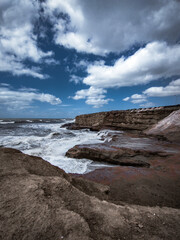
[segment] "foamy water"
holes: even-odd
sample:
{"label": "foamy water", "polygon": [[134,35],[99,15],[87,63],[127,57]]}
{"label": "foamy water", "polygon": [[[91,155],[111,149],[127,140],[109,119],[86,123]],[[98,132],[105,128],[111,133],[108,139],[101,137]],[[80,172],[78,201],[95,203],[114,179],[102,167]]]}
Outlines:
{"label": "foamy water", "polygon": [[91,132],[88,130],[68,130],[64,128],[61,128],[62,124],[69,122],[68,120],[41,120],[43,119],[35,120],[31,120],[20,120],[16,121],[8,120],[0,120],[0,146],[14,148],[22,151],[22,152],[27,154],[41,157],[49,162],[54,165],[59,167],[63,169],[68,173],[86,173],[98,168],[101,168],[108,165],[91,161],[87,159],[74,159],[66,157],[65,154],[69,149],[78,144],[85,144],[98,143],[102,142],[101,138],[102,134],[99,134],[95,132]]}

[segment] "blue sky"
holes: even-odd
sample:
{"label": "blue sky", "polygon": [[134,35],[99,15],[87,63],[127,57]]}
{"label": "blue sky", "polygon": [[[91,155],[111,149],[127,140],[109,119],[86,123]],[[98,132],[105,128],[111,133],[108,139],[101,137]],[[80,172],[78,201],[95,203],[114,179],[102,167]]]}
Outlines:
{"label": "blue sky", "polygon": [[75,117],[80,114],[105,111],[158,106],[180,104],[180,33],[179,29],[180,23],[180,2],[176,0],[153,0],[149,1],[139,0],[130,1],[106,0],[27,0],[0,0],[0,117],[49,118]]}

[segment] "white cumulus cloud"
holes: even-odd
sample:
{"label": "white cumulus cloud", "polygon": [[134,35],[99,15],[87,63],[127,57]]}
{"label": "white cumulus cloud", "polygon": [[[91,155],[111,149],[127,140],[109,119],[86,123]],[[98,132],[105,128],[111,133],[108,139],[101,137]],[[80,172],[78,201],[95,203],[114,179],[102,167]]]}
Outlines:
{"label": "white cumulus cloud", "polygon": [[101,107],[105,104],[108,104],[109,101],[112,101],[112,99],[106,99],[104,93],[105,95],[107,91],[101,88],[97,88],[91,87],[88,89],[84,89],[77,91],[74,97],[71,97],[75,100],[86,99],[86,104],[91,105],[95,108],[97,108]]}
{"label": "white cumulus cloud", "polygon": [[145,102],[147,102],[147,97],[146,96],[142,94],[143,95],[139,94],[133,94],[132,96],[124,98],[123,101],[130,101],[135,104],[139,104]]}
{"label": "white cumulus cloud", "polygon": [[176,79],[178,80],[175,80],[169,83],[170,84],[164,87],[160,86],[161,87],[152,87],[147,89],[142,93],[149,97],[164,97],[171,96],[180,95],[180,79]]}
{"label": "white cumulus cloud", "polygon": [[133,86],[142,84],[146,84],[153,80],[163,77],[168,77],[180,74],[179,61],[180,63],[180,45],[176,45],[170,46],[163,42],[155,42],[147,44],[144,48],[140,49],[128,58],[121,57],[121,58],[117,60],[113,66],[94,64],[96,65],[90,65],[87,69],[88,77],[84,78],[83,82],[88,85],[92,86],[108,88],[129,86]]}
{"label": "white cumulus cloud", "polygon": [[[87,67],[88,76],[83,79],[83,83],[92,87],[95,88],[105,89],[129,86],[144,85],[152,81],[157,80],[160,78],[166,78],[171,77],[176,75],[180,75],[180,70],[179,66],[180,58],[180,44],[173,45],[169,45],[164,42],[154,42],[146,45],[145,47],[140,49],[128,58],[122,57],[115,62],[113,66],[106,65],[102,61],[91,64]],[[147,102],[147,96],[151,91],[155,92],[155,90],[159,92],[161,88],[152,88],[146,92],[142,95],[135,94],[131,97],[127,97],[122,100],[126,101],[130,100],[132,103],[137,104]],[[175,86],[170,86],[173,91],[171,91],[175,93]]]}
{"label": "white cumulus cloud", "polygon": [[[163,97],[176,96],[180,95],[180,79],[175,79],[177,80],[172,81],[166,86],[165,87],[161,86],[157,87],[151,87],[147,89],[141,94],[133,94],[132,96],[124,98],[123,101],[132,101],[130,102],[137,104],[135,103],[143,103],[141,106],[144,107],[151,106],[154,104],[150,102],[148,102],[148,97]],[[143,102],[146,102],[144,103]]]}

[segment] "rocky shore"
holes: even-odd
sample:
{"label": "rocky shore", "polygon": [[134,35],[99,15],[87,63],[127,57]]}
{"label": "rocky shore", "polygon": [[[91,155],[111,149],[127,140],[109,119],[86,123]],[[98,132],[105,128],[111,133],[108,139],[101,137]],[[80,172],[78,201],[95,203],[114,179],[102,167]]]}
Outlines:
{"label": "rocky shore", "polygon": [[55,240],[63,239],[68,240],[115,240],[122,239],[133,240],[148,239],[176,240],[180,239],[180,134],[180,105],[166,107],[121,111],[116,111],[77,116],[74,124],[66,126],[72,129],[88,128],[92,130],[113,129],[101,132],[102,144],[76,145],[65,154],[73,158],[86,158],[96,161],[109,163],[113,166],[93,171],[84,175],[76,174],[69,174],[38,157],[26,155],[15,149],[0,148],[0,227],[0,239],[4,240],[19,239],[35,240],[34,239],[44,240],[48,239]]}
{"label": "rocky shore", "polygon": [[69,157],[82,159],[83,158],[87,158],[96,161],[106,162],[108,163],[115,164],[123,166],[146,167],[150,167],[154,159],[161,158],[166,158],[178,152],[178,146],[173,148],[172,144],[145,137],[140,137],[136,135],[131,135],[124,132],[106,132],[109,133],[105,137],[105,142],[97,144],[91,144],[77,145],[67,151],[66,155]]}
{"label": "rocky shore", "polygon": [[[138,144],[133,147],[130,141],[129,142],[131,146],[129,148],[117,147],[117,141],[100,144],[86,146],[84,145],[76,146],[68,151],[68,156],[80,158],[88,157],[97,161],[105,161],[109,162],[115,160],[117,163],[116,167],[110,167],[96,170],[92,172],[83,175],[73,174],[74,177],[79,177],[109,186],[109,191],[108,196],[111,201],[117,204],[124,202],[131,204],[136,204],[144,206],[163,206],[176,208],[180,208],[180,145],[178,145],[166,142],[159,142],[153,139],[141,138],[140,137],[138,142],[138,138],[130,137],[132,139],[136,140]],[[105,148],[106,144],[110,146],[109,148]],[[143,145],[140,145],[140,139],[141,139]],[[122,142],[123,137],[121,139]]]}
{"label": "rocky shore", "polygon": [[69,124],[64,126],[70,129],[75,129],[73,130],[79,129],[86,128],[97,131],[104,129],[123,130],[127,131],[128,130],[132,130],[140,132],[146,129],[155,124],[166,117],[174,111],[176,111],[180,109],[180,105],[173,105],[175,106],[154,107],[154,108],[123,110],[116,111],[102,112],[90,114],[80,115],[76,117],[75,122],[76,123]]}
{"label": "rocky shore", "polygon": [[85,240],[138,239],[180,239],[180,233],[179,223],[180,219],[180,210],[170,207],[162,207],[156,206],[152,207],[129,204],[121,202],[114,204],[112,200],[108,198],[109,187],[77,178],[73,178],[60,169],[53,166],[40,158],[26,155],[17,150],[0,148],[0,178],[1,182],[0,187],[1,194],[0,201],[0,223],[1,227],[0,234],[0,239],[6,240],[19,239],[25,239],[30,240],[39,239],[45,240],[49,239],[54,240],[62,239],[71,240],[77,240],[81,239]]}
{"label": "rocky shore", "polygon": [[[87,158],[96,161],[111,163],[120,166],[109,168],[99,169],[87,174],[82,175],[74,174],[74,177],[79,177],[110,186],[109,187],[109,199],[116,203],[123,201],[127,203],[149,206],[166,206],[178,208],[180,207],[180,152],[180,110],[176,110],[162,120],[151,126],[147,129],[143,131],[133,131],[139,129],[134,129],[130,131],[104,131],[104,136],[101,137],[106,140],[101,144],[80,145],[76,145],[66,153],[68,157],[81,158]],[[170,110],[178,108],[180,106],[169,107]],[[148,109],[142,111],[143,113],[146,111],[151,113],[152,109]],[[155,109],[154,112],[159,113],[160,109]],[[166,108],[162,108],[163,113]]]}

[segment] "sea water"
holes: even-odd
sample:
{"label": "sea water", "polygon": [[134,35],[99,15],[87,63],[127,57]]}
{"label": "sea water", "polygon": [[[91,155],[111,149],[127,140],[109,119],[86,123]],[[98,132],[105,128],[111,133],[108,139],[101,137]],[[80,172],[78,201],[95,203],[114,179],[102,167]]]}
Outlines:
{"label": "sea water", "polygon": [[73,120],[65,119],[0,119],[0,147],[8,147],[17,149],[27,154],[41,157],[52,164],[59,167],[64,170],[68,173],[77,173],[81,174],[89,172],[94,170],[94,169],[106,167],[111,165],[94,162],[90,160],[86,159],[75,159],[66,157],[65,154],[69,149],[78,144],[102,143],[101,134],[96,132],[92,132],[87,129],[81,130],[69,130],[65,128],[61,128],[62,125],[66,123],[73,122]]}

